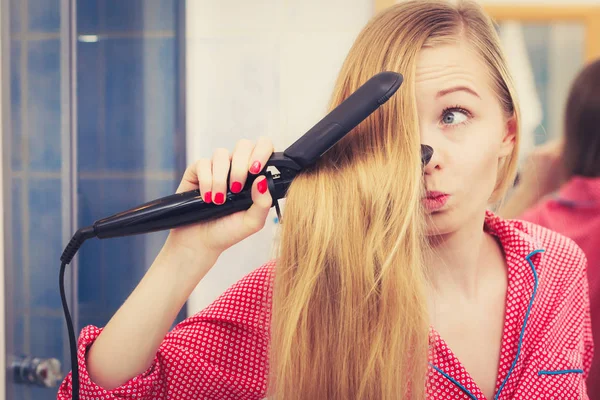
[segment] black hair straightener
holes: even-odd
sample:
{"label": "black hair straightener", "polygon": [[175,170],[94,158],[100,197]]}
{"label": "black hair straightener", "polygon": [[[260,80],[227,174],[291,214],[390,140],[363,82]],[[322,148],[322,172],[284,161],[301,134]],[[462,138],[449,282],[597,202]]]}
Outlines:
{"label": "black hair straightener", "polygon": [[[71,359],[73,400],[79,400],[79,380],[76,341],[71,317],[68,308],[64,287],[64,270],[85,240],[95,237],[102,239],[140,234],[170,229],[221,217],[247,209],[252,205],[251,192],[252,183],[259,175],[249,175],[245,185],[240,193],[235,194],[228,191],[227,200],[222,206],[204,202],[198,189],[161,198],[97,221],[91,226],[80,229],[74,235],[61,256],[60,283],[61,298],[69,333]],[[274,173],[268,170],[263,173],[267,179],[268,187],[279,217],[281,218],[278,200],[285,197],[288,188],[294,177],[304,169],[313,165],[320,157],[349,132],[388,100],[396,92],[403,82],[403,75],[393,72],[381,72],[370,79],[283,152],[274,152],[263,169],[273,167],[278,171]],[[433,153],[433,148],[422,144],[421,149],[421,159],[424,166],[428,163]]]}

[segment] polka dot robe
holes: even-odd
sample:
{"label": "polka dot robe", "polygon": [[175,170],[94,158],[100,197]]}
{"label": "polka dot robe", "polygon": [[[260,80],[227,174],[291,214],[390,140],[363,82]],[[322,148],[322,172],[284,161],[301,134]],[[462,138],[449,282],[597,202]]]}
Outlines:
{"label": "polka dot robe", "polygon": [[[569,239],[531,223],[501,219],[488,211],[484,228],[499,239],[505,252],[508,269],[508,285],[501,355],[494,400],[518,399],[588,399],[585,382],[593,354],[585,257],[579,248]],[[95,384],[88,375],[85,360],[86,350],[100,334],[101,329],[93,326],[84,327],[80,335],[78,349],[81,400],[136,399],[153,400],[239,399],[244,400],[265,398],[268,356],[271,286],[274,266],[272,262],[255,270],[230,288],[209,307],[177,325],[165,338],[148,370],[115,389],[108,391]],[[433,326],[430,330],[429,371],[427,393],[429,399],[451,399],[484,400],[484,395]],[[58,400],[71,399],[71,373],[59,387]]]}

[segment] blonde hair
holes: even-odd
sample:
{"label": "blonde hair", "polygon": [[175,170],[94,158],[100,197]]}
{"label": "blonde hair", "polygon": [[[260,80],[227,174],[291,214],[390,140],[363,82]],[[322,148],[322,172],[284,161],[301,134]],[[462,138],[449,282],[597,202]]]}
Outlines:
{"label": "blonde hair", "polygon": [[[371,77],[380,71],[397,71],[405,76],[404,84],[393,97],[323,156],[316,166],[297,177],[288,191],[281,233],[280,254],[275,272],[271,333],[269,395],[279,400],[348,399],[424,399],[427,370],[429,322],[425,294],[426,281],[422,255],[425,246],[424,219],[421,209],[422,173],[414,79],[416,59],[421,47],[465,35],[478,51],[488,66],[499,98],[508,116],[516,113],[512,87],[493,24],[476,3],[460,1],[456,6],[440,1],[408,1],[396,5],[376,15],[359,34],[340,71],[330,104],[334,108]],[[496,191],[502,193],[514,178],[516,156],[503,161]]]}

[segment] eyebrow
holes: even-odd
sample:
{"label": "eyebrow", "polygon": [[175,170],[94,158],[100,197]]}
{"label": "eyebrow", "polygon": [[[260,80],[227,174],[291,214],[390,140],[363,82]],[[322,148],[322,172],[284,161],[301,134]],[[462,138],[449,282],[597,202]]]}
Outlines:
{"label": "eyebrow", "polygon": [[442,90],[437,93],[436,98],[439,98],[451,93],[459,91],[464,91],[473,95],[479,98],[481,97],[472,89],[468,87],[464,86],[455,86],[457,87],[453,87],[446,89]]}

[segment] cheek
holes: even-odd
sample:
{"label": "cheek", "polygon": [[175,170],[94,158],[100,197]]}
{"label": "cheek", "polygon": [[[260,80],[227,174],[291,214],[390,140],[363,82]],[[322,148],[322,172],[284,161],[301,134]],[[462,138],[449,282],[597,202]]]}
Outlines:
{"label": "cheek", "polygon": [[490,140],[490,136],[485,137],[486,135],[480,132],[478,137],[476,137],[467,143],[463,143],[460,150],[457,154],[456,162],[460,169],[464,184],[464,188],[467,192],[480,193],[489,191],[488,196],[490,195],[496,183],[500,147],[500,143]]}
{"label": "cheek", "polygon": [[[497,172],[497,159],[494,157],[480,157],[471,159],[470,162],[465,162],[462,167],[463,177],[463,190],[468,195],[478,199],[490,196],[496,184]],[[481,152],[478,156],[482,156]]]}

